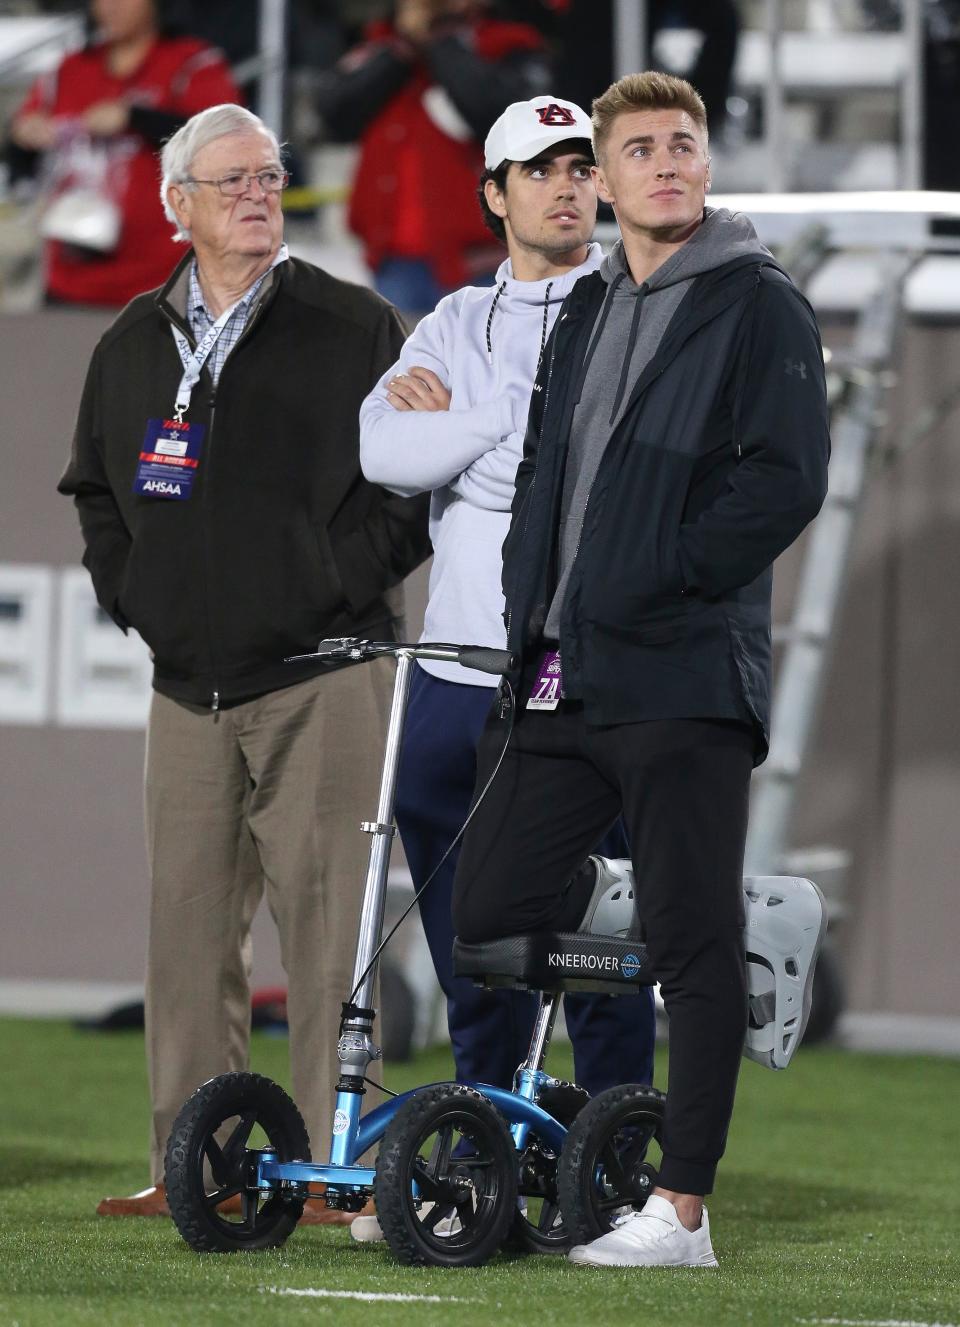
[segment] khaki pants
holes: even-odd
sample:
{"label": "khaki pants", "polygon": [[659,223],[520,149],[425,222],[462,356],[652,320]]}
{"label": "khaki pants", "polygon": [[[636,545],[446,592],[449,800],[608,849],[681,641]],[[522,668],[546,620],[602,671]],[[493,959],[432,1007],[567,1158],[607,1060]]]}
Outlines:
{"label": "khaki pants", "polygon": [[360,820],[374,818],[393,674],[392,660],[379,660],[331,672],[217,713],[155,694],[148,725],[145,788],[147,844],[152,889],[146,994],[146,1037],[152,1108],[151,1166],[154,1184],[162,1180],[164,1152],[174,1118],[189,1095],[210,1076],[247,1067],[250,1023],[250,926],[265,887],[268,905],[278,928],[282,960],[287,975],[293,1095],[307,1125],[314,1157],[327,1158],[337,1072],[336,1049],[341,1002],[349,997],[369,839],[359,829]]}

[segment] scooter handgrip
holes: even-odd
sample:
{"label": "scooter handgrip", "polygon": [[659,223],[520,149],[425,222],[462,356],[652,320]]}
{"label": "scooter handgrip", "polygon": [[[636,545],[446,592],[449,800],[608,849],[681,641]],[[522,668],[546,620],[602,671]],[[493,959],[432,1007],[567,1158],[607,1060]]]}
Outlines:
{"label": "scooter handgrip", "polygon": [[459,651],[458,659],[462,666],[495,675],[501,675],[511,670],[515,662],[514,656],[510,652],[493,648],[476,646],[464,646]]}

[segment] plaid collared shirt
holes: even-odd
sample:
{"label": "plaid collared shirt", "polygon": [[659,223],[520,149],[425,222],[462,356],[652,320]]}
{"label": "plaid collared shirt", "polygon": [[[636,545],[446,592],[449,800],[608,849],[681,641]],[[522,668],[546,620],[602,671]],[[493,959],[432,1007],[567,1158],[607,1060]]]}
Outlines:
{"label": "plaid collared shirt", "polygon": [[[209,355],[206,363],[215,387],[227,357],[242,335],[255,299],[265,279],[276,265],[287,258],[287,247],[282,245],[274,263],[249,289],[238,302]],[[199,282],[196,259],[190,266],[188,309],[188,318],[196,343],[202,338],[217,320],[207,309]]]}

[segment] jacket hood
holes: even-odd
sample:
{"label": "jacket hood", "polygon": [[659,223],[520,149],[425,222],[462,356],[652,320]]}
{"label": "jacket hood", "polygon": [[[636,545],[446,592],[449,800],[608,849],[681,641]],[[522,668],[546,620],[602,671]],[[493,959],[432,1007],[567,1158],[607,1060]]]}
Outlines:
{"label": "jacket hood", "polygon": [[[743,214],[707,207],[704,211],[704,220],[688,241],[641,284],[650,293],[714,270],[737,258],[752,256],[770,258],[770,252],[760,241],[751,220]],[[616,284],[623,293],[639,290],[630,273],[622,241],[618,241],[601,264],[600,273],[606,285]]]}
{"label": "jacket hood", "polygon": [[495,316],[501,307],[503,312],[524,313],[531,306],[542,311],[541,342],[541,356],[546,342],[550,308],[563,302],[580,278],[593,272],[601,266],[602,250],[598,243],[590,243],[584,263],[560,275],[536,281],[522,281],[514,277],[509,256],[498,268],[485,333],[488,358],[493,361],[493,325]]}

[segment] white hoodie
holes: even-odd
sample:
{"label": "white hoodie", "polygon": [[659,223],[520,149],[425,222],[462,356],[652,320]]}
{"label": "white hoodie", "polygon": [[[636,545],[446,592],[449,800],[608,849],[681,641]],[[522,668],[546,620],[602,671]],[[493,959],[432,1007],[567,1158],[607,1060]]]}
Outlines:
{"label": "white hoodie", "polygon": [[[509,258],[498,269],[495,288],[466,287],[444,298],[433,313],[421,321],[406,342],[397,363],[387,371],[364,402],[360,414],[360,451],[362,470],[368,479],[404,496],[432,490],[430,532],[434,553],[422,639],[505,648],[501,578],[501,547],[508,530],[517,467],[521,458],[530,396],[542,349],[563,301],[578,279],[600,267],[602,250],[591,243],[585,263],[562,276],[540,281],[516,281]],[[438,412],[396,411],[386,400],[386,382],[415,365],[430,368],[451,391],[450,409]],[[433,675],[454,682],[493,687],[497,679],[453,664],[425,660],[420,665]]]}

